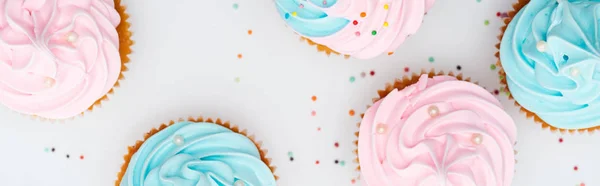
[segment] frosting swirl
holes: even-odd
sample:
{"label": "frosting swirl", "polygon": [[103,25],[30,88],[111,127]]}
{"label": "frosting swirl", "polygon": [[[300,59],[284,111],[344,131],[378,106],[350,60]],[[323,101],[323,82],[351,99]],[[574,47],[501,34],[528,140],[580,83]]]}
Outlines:
{"label": "frosting swirl", "polygon": [[500,59],[506,75],[507,83],[513,97],[521,106],[537,115],[548,124],[563,129],[581,129],[594,127],[600,125],[600,114],[596,111],[600,110],[600,47],[599,40],[600,2],[596,0],[537,0],[531,2],[519,11],[508,26],[501,43],[500,54]]}
{"label": "frosting swirl", "polygon": [[500,186],[510,186],[514,172],[514,153],[513,145],[516,139],[516,127],[510,116],[503,111],[499,102],[488,92],[477,85],[447,76],[436,76],[432,78],[422,75],[418,82],[399,91],[395,89],[368,109],[360,125],[358,152],[363,185],[367,186],[418,185]]}
{"label": "frosting swirl", "polygon": [[242,185],[249,186],[275,186],[275,179],[270,169],[261,159],[260,153],[255,144],[247,137],[217,124],[207,123],[179,122],[172,125],[158,132],[145,141],[131,159],[123,179],[119,185],[124,186],[234,186]]}
{"label": "frosting swirl", "polygon": [[0,0],[0,102],[12,109],[19,112],[54,119],[62,119],[72,117],[85,111],[99,99],[108,93],[118,80],[121,69],[121,61],[119,53],[119,40],[116,28],[120,22],[120,16],[114,7],[114,0],[79,0],[75,1],[53,0]]}
{"label": "frosting swirl", "polygon": [[338,52],[362,59],[372,58],[385,52],[390,52],[396,49],[410,35],[416,33],[426,12],[431,8],[435,0],[406,0],[400,1],[384,0],[275,0],[280,16],[284,18],[287,24],[299,34],[310,39],[315,42],[326,46]]}

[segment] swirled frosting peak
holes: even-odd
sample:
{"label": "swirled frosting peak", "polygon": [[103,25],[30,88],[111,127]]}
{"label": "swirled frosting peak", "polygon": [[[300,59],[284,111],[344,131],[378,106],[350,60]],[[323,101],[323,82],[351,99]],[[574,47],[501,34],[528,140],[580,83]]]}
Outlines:
{"label": "swirled frosting peak", "polygon": [[299,34],[310,39],[315,42],[328,47],[340,53],[363,59],[373,58],[382,53],[394,51],[410,35],[415,34],[422,22],[424,15],[432,6],[435,0],[405,0],[401,1],[387,0],[275,0],[280,16],[284,18],[287,24]]}
{"label": "swirled frosting peak", "polygon": [[121,61],[119,53],[119,40],[116,28],[120,22],[120,16],[114,7],[114,0],[0,0],[0,102],[17,112],[53,119],[62,119],[75,116],[85,111],[99,99],[108,93],[118,79],[121,68]]}
{"label": "swirled frosting peak", "polygon": [[131,159],[125,174],[119,185],[124,186],[275,186],[275,178],[268,165],[263,162],[258,148],[249,138],[217,124],[209,123],[179,122],[172,125],[158,132],[145,141]]}
{"label": "swirled frosting peak", "polygon": [[512,180],[515,162],[513,145],[516,139],[516,127],[510,116],[503,111],[500,104],[493,95],[477,85],[447,76],[436,76],[430,78],[423,74],[417,83],[400,90],[395,89],[368,109],[360,125],[358,149],[362,181],[364,186],[509,186]]}
{"label": "swirled frosting peak", "polygon": [[534,0],[521,9],[508,26],[501,43],[500,54],[501,62],[506,74],[507,83],[513,97],[521,106],[534,113],[548,124],[563,129],[581,129],[594,127],[600,125],[600,61],[600,23],[600,0]]}

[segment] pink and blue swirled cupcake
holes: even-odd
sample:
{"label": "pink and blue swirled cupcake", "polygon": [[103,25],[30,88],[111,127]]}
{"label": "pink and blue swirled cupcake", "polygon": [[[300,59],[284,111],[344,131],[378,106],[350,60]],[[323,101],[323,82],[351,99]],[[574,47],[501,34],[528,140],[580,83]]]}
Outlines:
{"label": "pink and blue swirled cupcake", "polygon": [[514,173],[515,158],[516,128],[514,121],[502,108],[499,102],[492,94],[475,84],[463,80],[461,75],[454,77],[431,71],[420,76],[415,74],[412,78],[406,77],[386,86],[386,89],[378,91],[380,98],[364,113],[358,134],[357,152],[363,186],[393,186],[397,185],[412,186],[424,185],[431,186],[457,185],[464,186],[510,186]]}
{"label": "pink and blue swirled cupcake", "polygon": [[191,118],[186,121],[172,122],[161,125],[158,129],[154,129],[147,133],[144,140],[129,148],[129,152],[125,157],[125,162],[115,184],[117,186],[275,186],[277,177],[273,174],[275,167],[270,165],[270,159],[266,158],[266,150],[262,150],[259,143],[255,141],[253,136],[248,136],[247,132],[220,120],[213,121],[213,119]]}
{"label": "pink and blue swirled cupcake", "polygon": [[503,29],[498,52],[501,81],[517,104],[527,116],[542,124],[542,128],[549,128],[553,131],[592,131],[600,129],[600,64],[599,14],[600,0],[521,0],[514,5],[514,9],[505,21],[506,25]]}
{"label": "pink and blue swirled cupcake", "polygon": [[291,28],[311,45],[317,45],[317,49],[328,54],[335,53],[362,59],[374,58],[384,53],[390,54],[404,42],[407,37],[417,32],[427,11],[432,7],[435,0],[405,0],[401,1],[385,0],[275,0],[279,14]]}
{"label": "pink and blue swirled cupcake", "polygon": [[131,53],[130,47],[133,43],[130,39],[131,34],[129,30],[128,16],[125,12],[125,7],[121,5],[121,0],[77,0],[73,1],[57,0],[0,0],[0,58],[0,103],[17,112],[49,119],[64,119],[76,116],[101,104],[118,84],[119,80],[123,78],[122,72],[126,70],[125,64],[130,61],[127,55]]}

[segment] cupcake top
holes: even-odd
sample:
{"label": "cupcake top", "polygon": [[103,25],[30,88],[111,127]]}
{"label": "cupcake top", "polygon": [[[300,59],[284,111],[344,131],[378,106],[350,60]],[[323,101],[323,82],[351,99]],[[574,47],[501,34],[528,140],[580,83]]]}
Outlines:
{"label": "cupcake top", "polygon": [[599,14],[598,13],[600,1],[596,0],[536,0],[530,2],[514,17],[508,26],[501,42],[500,55],[502,66],[506,74],[507,83],[512,96],[524,108],[534,113],[547,123],[555,127],[565,129],[582,129],[594,127],[600,125],[600,73]]}
{"label": "cupcake top", "polygon": [[510,186],[513,177],[515,160],[513,147],[516,139],[516,127],[510,116],[503,111],[499,102],[488,92],[477,85],[447,76],[436,76],[432,78],[422,75],[417,83],[400,90],[395,89],[368,109],[360,125],[358,148],[358,153],[362,180],[364,186],[387,186],[404,185],[408,186],[427,185],[495,186]]}
{"label": "cupcake top", "polygon": [[74,1],[52,0],[0,0],[0,47],[0,102],[18,112],[53,119],[63,119],[75,116],[85,111],[99,99],[109,92],[118,79],[121,69],[121,61],[119,51],[119,40],[116,28],[119,24],[121,19],[119,14],[114,7],[114,0],[80,0]]}
{"label": "cupcake top", "polygon": [[258,148],[249,138],[220,125],[211,123],[180,122],[165,128],[147,139],[132,157],[128,165],[126,172],[121,181],[120,186],[200,186],[275,186],[275,178],[268,165],[263,162]]}
{"label": "cupcake top", "polygon": [[280,16],[284,18],[287,24],[299,34],[319,44],[324,45],[338,52],[362,59],[373,58],[385,52],[392,52],[410,35],[415,33],[421,25],[424,15],[432,6],[435,0],[407,0],[401,1],[383,0],[275,0]]}

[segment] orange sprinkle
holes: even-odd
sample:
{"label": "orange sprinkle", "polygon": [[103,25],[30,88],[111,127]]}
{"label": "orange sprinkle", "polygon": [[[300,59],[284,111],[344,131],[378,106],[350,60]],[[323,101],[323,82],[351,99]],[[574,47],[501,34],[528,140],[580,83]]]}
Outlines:
{"label": "orange sprinkle", "polygon": [[312,96],[311,100],[312,98],[312,101],[316,101],[317,99],[317,97],[316,96]]}
{"label": "orange sprinkle", "polygon": [[352,109],[349,110],[349,115],[352,116],[354,116],[355,115],[355,111]]}
{"label": "orange sprinkle", "polygon": [[240,59],[242,59],[243,55],[242,57],[242,54],[238,54],[237,57]]}
{"label": "orange sprinkle", "polygon": [[248,35],[252,35],[253,31],[251,29],[247,31],[248,33]]}
{"label": "orange sprinkle", "polygon": [[388,52],[388,55],[393,55],[395,53],[393,52]]}
{"label": "orange sprinkle", "polygon": [[366,18],[366,13],[365,12],[361,12],[360,16],[364,18],[365,16]]}

